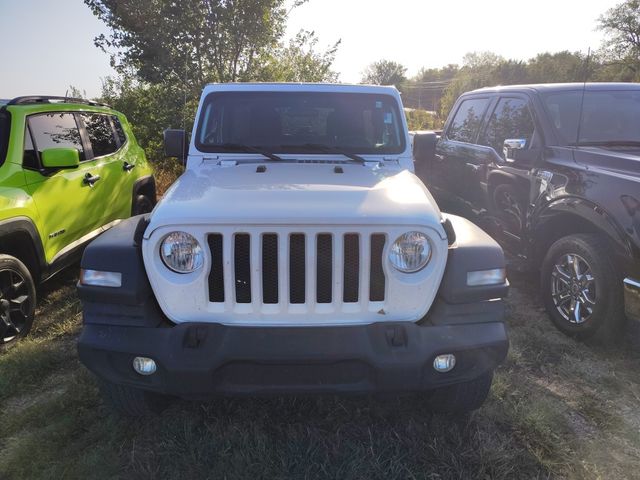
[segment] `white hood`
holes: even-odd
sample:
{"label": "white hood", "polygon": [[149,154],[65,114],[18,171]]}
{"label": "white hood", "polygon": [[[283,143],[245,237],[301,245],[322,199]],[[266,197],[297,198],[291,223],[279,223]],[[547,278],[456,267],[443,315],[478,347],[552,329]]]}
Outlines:
{"label": "white hood", "polygon": [[409,171],[370,167],[356,164],[317,164],[275,163],[241,164],[229,167],[204,166],[186,171],[169,190],[154,211],[145,236],[149,236],[157,227],[184,224],[316,224],[370,224],[421,225],[433,227],[440,231],[440,212],[433,198],[421,181]]}

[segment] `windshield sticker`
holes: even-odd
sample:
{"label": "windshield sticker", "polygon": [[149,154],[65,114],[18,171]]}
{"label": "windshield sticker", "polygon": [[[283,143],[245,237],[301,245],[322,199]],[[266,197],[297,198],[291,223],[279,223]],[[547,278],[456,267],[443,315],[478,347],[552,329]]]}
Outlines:
{"label": "windshield sticker", "polygon": [[382,101],[376,101],[376,107],[377,109],[381,109],[382,107]]}
{"label": "windshield sticker", "polygon": [[392,113],[390,112],[386,112],[384,118],[384,123],[387,124],[391,124],[393,123],[392,118]]}

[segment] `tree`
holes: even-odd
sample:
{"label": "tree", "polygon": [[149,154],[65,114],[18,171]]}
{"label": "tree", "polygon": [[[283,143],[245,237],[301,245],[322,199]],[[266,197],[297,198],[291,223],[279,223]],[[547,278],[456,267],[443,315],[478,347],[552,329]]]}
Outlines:
{"label": "tree", "polygon": [[[110,35],[100,35],[95,40],[95,45],[111,55],[111,63],[119,73],[132,72],[141,80],[151,83],[170,82],[185,83],[197,91],[207,82],[230,82],[254,79],[254,74],[262,60],[271,56],[284,34],[288,12],[285,0],[162,0],[141,1],[136,0],[84,0],[95,15],[113,31]],[[291,8],[299,6],[305,0],[296,0]]]}
{"label": "tree", "polygon": [[406,67],[397,62],[383,59],[370,64],[363,73],[361,83],[381,85],[395,85],[398,89],[402,83],[406,81]]}
{"label": "tree", "polygon": [[337,82],[338,74],[331,69],[340,41],[338,41],[323,52],[316,51],[318,39],[313,31],[306,31],[302,30],[286,45],[281,45],[265,58],[255,75],[260,81],[287,82]]}
{"label": "tree", "polygon": [[627,0],[622,3],[610,9],[604,14],[599,17],[598,24],[598,28],[607,34],[607,39],[603,44],[605,55],[611,60],[623,65],[637,75],[640,70],[640,0]]}

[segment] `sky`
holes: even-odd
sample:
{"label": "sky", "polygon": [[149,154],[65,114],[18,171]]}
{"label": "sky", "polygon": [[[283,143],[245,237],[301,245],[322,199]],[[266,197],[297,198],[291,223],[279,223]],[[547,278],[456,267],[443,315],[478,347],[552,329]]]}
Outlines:
{"label": "sky", "polygon": [[[301,29],[316,31],[321,49],[341,40],[334,66],[342,82],[358,82],[364,70],[370,63],[383,58],[399,62],[407,67],[409,76],[416,74],[423,67],[439,67],[451,63],[460,63],[465,53],[473,51],[491,51],[508,58],[525,60],[545,51],[555,52],[565,50],[586,52],[588,48],[597,49],[603,40],[603,34],[595,29],[598,16],[623,0],[586,1],[582,0],[444,0],[310,0],[290,13],[287,36],[292,37]],[[95,97],[101,92],[101,79],[114,74],[109,64],[109,56],[95,47],[93,40],[97,35],[109,33],[105,27],[80,0],[0,0],[0,99],[32,94],[64,95],[71,84],[85,92],[87,97]]]}

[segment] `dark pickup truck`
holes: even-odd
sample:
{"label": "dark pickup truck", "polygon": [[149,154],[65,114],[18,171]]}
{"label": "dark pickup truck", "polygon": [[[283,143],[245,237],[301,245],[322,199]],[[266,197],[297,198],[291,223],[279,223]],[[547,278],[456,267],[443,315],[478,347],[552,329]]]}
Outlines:
{"label": "dark pickup truck", "polygon": [[454,105],[441,135],[430,132],[416,132],[413,138],[416,173],[431,190],[442,209],[471,218],[501,242],[520,264],[541,270],[542,295],[550,317],[562,332],[584,338],[594,336],[605,338],[621,333],[626,318],[638,319],[640,315],[640,84],[588,83],[508,86],[482,89],[463,94]]}

